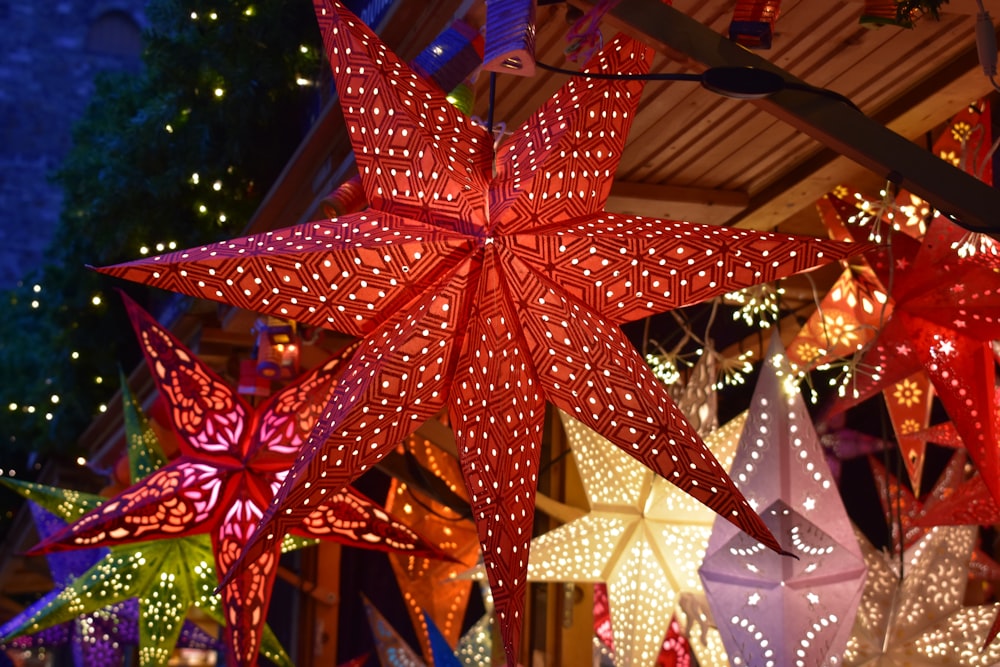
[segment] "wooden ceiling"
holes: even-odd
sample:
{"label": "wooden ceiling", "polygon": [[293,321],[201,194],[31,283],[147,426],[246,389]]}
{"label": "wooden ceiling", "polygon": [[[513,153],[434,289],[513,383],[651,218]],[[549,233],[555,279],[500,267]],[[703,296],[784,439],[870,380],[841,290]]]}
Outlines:
{"label": "wooden ceiling", "polygon": [[[756,104],[720,96],[690,82],[655,81],[648,83],[617,174],[609,210],[719,224],[822,233],[811,210],[814,201],[840,183],[875,189],[884,183],[886,174],[872,173]],[[771,49],[755,53],[804,82],[848,97],[870,118],[910,140],[925,143],[925,136],[966,104],[993,90],[978,65],[974,33],[976,1],[952,0],[938,20],[922,19],[910,30],[889,26],[870,28],[859,23],[863,2],[784,0]],[[542,72],[530,79],[507,75],[498,77],[494,117],[515,128],[559,86],[565,77]],[[548,64],[577,69],[566,60],[567,3],[539,7],[536,59]],[[720,34],[727,32],[734,0],[674,0],[672,7]],[[653,72],[701,72],[706,64],[669,46],[652,42],[658,51]],[[639,29],[610,14],[601,26],[606,38],[622,27],[646,39],[656,29]],[[479,80],[476,113],[485,117],[487,102],[485,75]]]}

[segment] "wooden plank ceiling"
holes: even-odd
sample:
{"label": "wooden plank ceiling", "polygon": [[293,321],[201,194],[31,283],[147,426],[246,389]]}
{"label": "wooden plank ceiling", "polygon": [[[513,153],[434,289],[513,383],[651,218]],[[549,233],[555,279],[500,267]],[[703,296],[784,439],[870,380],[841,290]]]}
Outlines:
{"label": "wooden plank ceiling", "polygon": [[[885,177],[868,172],[746,101],[724,98],[689,82],[648,82],[617,175],[609,210],[763,229],[777,228],[821,234],[811,203],[841,182],[876,190]],[[784,0],[771,49],[757,53],[797,77],[850,98],[865,114],[910,139],[920,141],[962,106],[991,91],[989,81],[981,74],[975,54],[975,0],[952,0],[938,20],[921,19],[911,31],[891,26],[872,29],[859,24],[862,2],[825,2]],[[505,74],[498,77],[494,117],[514,129],[562,83],[563,77],[542,72],[530,79]],[[537,58],[544,63],[570,68],[579,66],[566,61],[567,4],[559,3],[538,8]],[[732,14],[733,0],[674,0],[673,7],[724,34]],[[654,62],[654,72],[697,72],[704,68],[682,56],[660,51]],[[486,116],[488,99],[485,75],[477,83],[476,115]],[[613,34],[612,20],[601,25],[606,37]]]}

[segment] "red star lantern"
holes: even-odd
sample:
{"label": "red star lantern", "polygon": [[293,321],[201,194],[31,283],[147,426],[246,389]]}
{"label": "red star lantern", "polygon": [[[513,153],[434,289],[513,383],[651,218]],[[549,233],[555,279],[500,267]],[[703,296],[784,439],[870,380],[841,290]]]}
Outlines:
{"label": "red star lantern", "polygon": [[[863,367],[875,370],[870,374],[857,376],[852,402],[862,400],[881,388],[890,389],[893,397],[901,389],[898,384],[920,371],[925,372],[995,498],[1000,496],[1000,456],[998,452],[994,402],[995,368],[990,341],[1000,337],[1000,284],[998,272],[975,261],[959,257],[952,248],[953,241],[964,233],[959,227],[939,216],[931,225],[921,244],[902,234],[893,234],[891,246],[869,254],[872,265],[884,284],[892,285],[893,309],[874,344],[866,353],[862,361]],[[916,406],[922,415],[926,415],[926,406]],[[910,432],[920,431],[922,426],[918,424]]]}
{"label": "red star lantern", "polygon": [[[44,552],[210,533],[219,576],[230,571],[319,416],[321,407],[332,393],[346,360],[354,353],[351,348],[279,392],[254,410],[236,392],[144,311],[126,297],[126,306],[156,385],[169,406],[170,420],[179,437],[181,456],[37,546],[33,551]],[[351,489],[341,489],[313,503],[287,531],[301,536],[331,539],[350,545],[422,555],[441,554],[375,504]],[[280,541],[270,544],[225,584],[221,591],[226,620],[226,641],[236,665],[254,665],[256,660],[280,554]]]}
{"label": "red star lantern", "polygon": [[900,548],[908,548],[918,541],[925,532],[924,527],[928,525],[924,520],[925,515],[954,495],[964,479],[966,458],[963,452],[957,452],[952,457],[932,489],[922,502],[909,488],[902,484],[892,475],[873,457],[868,458],[886,521],[890,528],[893,549],[898,552]]}
{"label": "red star lantern", "polygon": [[[870,343],[892,310],[888,295],[871,268],[864,264],[848,266],[793,342],[789,346],[788,358],[800,367],[811,368],[835,359],[851,356]],[[928,426],[933,397],[932,384],[922,370],[884,389],[883,394],[900,450],[903,455],[910,481],[916,489],[920,489],[927,439],[920,433]],[[832,238],[844,239],[850,236],[849,222],[857,217],[859,209],[848,201],[829,193],[818,201],[817,208]],[[891,276],[887,273],[881,277],[890,285]]]}
{"label": "red star lantern", "polygon": [[988,526],[1000,523],[1000,508],[987,487],[981,475],[977,474],[954,489],[952,494],[921,514],[916,521],[921,527],[929,527],[937,525],[979,525]]}
{"label": "red star lantern", "polygon": [[[780,547],[685,420],[620,328],[621,324],[817,266],[862,250],[857,244],[604,213],[603,209],[642,88],[641,81],[574,78],[495,152],[490,134],[457,112],[439,91],[423,82],[363,24],[332,0],[317,0],[316,9],[370,208],[364,212],[104,269],[113,275],[341,331],[363,338],[320,422],[247,549],[252,563],[289,528],[298,524],[327,493],[337,493],[427,419],[448,405],[509,662],[513,663],[519,642],[545,404],[549,401],[598,432],[774,550]],[[636,74],[647,71],[652,50],[619,36],[597,55],[590,71]]]}

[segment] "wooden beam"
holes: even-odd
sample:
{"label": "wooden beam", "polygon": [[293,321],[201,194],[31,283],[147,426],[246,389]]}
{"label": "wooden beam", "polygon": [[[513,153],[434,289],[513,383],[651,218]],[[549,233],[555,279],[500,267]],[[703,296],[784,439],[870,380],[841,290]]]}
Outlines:
{"label": "wooden beam", "polygon": [[[815,201],[838,185],[846,184],[865,189],[875,185],[882,187],[885,182],[852,161],[830,149],[825,149],[798,165],[767,187],[751,196],[747,209],[725,223],[737,227],[763,230],[772,229],[800,210],[813,205]],[[967,103],[990,92],[992,88],[980,69],[975,46],[972,46],[911,90],[871,116],[899,135],[921,143],[923,135],[942,125]]]}
{"label": "wooden beam", "polygon": [[622,181],[616,181],[612,187],[607,206],[607,210],[612,212],[721,225],[743,211],[749,205],[750,197],[746,192],[740,191],[650,184]]}
{"label": "wooden beam", "polygon": [[825,94],[796,88],[808,85],[765,59],[736,44],[697,21],[658,0],[631,0],[616,7],[611,14],[615,22],[664,53],[682,55],[705,67],[750,67],[775,73],[791,86],[770,97],[750,102],[883,178],[893,177],[899,185],[928,201],[940,210],[961,219],[963,225],[996,234],[1000,231],[996,219],[1000,206],[1000,192],[940,159],[844,103]]}

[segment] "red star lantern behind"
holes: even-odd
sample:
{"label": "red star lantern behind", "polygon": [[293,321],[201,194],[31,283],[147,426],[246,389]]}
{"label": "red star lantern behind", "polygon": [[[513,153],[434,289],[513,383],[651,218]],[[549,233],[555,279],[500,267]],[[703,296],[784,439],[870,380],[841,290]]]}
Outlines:
{"label": "red star lantern behind", "polygon": [[[169,406],[170,420],[179,437],[181,456],[34,548],[39,552],[169,538],[209,532],[220,576],[230,571],[319,416],[320,409],[334,389],[351,348],[279,392],[255,410],[227,384],[144,311],[126,297],[125,304],[158,389]],[[301,536],[331,539],[354,546],[440,556],[439,552],[368,499],[349,489],[338,489],[299,515],[299,521],[287,531]],[[227,646],[237,665],[255,665],[280,554],[280,542],[274,542],[245,565],[221,590],[226,619]]]}
{"label": "red star lantern behind", "polygon": [[[457,112],[438,90],[422,81],[363,24],[332,0],[316,0],[316,9],[370,209],[364,212],[104,269],[113,275],[341,331],[363,338],[321,420],[247,549],[252,563],[328,493],[338,492],[426,420],[448,405],[509,662],[514,663],[519,642],[545,404],[550,402],[598,432],[774,550],[781,548],[677,409],[620,328],[620,324],[818,266],[862,250],[857,244],[610,214],[603,210],[643,84],[635,80],[572,79],[495,153],[490,134]],[[635,74],[647,71],[652,51],[625,37],[615,38],[596,56],[590,71]]]}
{"label": "red star lantern behind", "polygon": [[902,234],[893,234],[891,246],[869,254],[871,263],[883,284],[892,285],[893,309],[874,344],[865,354],[863,366],[876,369],[874,374],[857,376],[853,401],[859,401],[885,387],[897,392],[899,383],[919,371],[925,372],[994,496],[1000,499],[1000,457],[998,453],[994,402],[995,366],[990,342],[1000,336],[1000,273],[975,261],[959,257],[951,246],[965,232],[949,221],[939,216],[931,225],[922,244]]}

